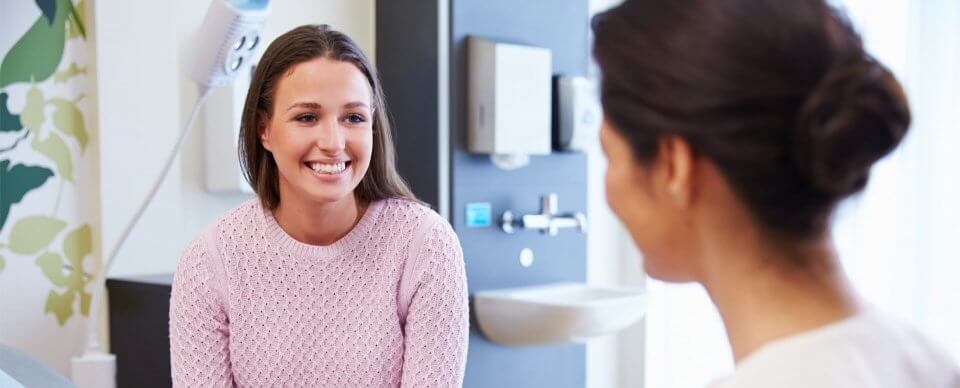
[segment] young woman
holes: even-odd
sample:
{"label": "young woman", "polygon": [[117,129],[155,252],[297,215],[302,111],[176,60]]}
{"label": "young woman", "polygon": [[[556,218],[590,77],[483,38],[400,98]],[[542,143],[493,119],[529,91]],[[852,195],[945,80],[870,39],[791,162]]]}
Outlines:
{"label": "young woman", "polygon": [[438,215],[417,202],[395,169],[393,145],[382,90],[374,66],[350,38],[325,26],[301,26],[279,37],[266,49],[252,80],[242,118],[240,157],[248,180],[258,197],[227,213],[191,242],[180,259],[173,286],[170,316],[171,357],[174,386],[458,387],[462,384],[468,336],[467,291],[461,248],[452,228]]}
{"label": "young woman", "polygon": [[829,220],[836,203],[864,188],[872,164],[894,149],[906,133],[911,118],[903,91],[889,71],[865,52],[861,40],[844,17],[821,0],[630,0],[594,19],[595,56],[603,73],[601,100],[606,114],[600,137],[609,162],[606,178],[607,200],[644,255],[644,268],[650,276],[667,281],[697,281],[705,287],[722,316],[737,365],[734,375],[714,385],[723,388],[760,387],[960,387],[957,366],[912,329],[878,312],[859,298],[844,274],[831,239]]}

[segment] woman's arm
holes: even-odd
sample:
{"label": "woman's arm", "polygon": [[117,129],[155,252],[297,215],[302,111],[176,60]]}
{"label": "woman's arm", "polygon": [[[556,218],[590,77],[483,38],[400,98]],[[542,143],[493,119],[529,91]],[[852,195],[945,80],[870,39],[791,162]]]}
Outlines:
{"label": "woman's arm", "polygon": [[213,278],[207,264],[209,258],[203,243],[203,238],[199,237],[188,246],[179,262],[173,283],[169,319],[173,387],[233,387],[233,382],[228,348],[229,340],[229,327],[223,301],[224,294],[216,291]]}
{"label": "woman's arm", "polygon": [[468,302],[466,279],[462,251],[458,239],[448,224],[442,220],[435,223],[424,237],[422,247],[417,248],[420,254],[410,258],[414,261],[406,263],[417,267],[412,273],[416,276],[415,290],[407,312],[405,324],[405,345],[401,387],[405,388],[416,387],[461,387],[463,380],[469,331]]}

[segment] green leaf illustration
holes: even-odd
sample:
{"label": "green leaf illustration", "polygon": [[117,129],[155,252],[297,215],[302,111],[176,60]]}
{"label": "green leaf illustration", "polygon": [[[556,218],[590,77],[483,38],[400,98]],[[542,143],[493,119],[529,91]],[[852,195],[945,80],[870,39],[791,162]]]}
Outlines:
{"label": "green leaf illustration", "polygon": [[56,72],[53,76],[56,83],[63,83],[67,81],[71,78],[79,74],[87,74],[87,67],[80,67],[75,63],[71,63],[67,69]]}
{"label": "green leaf illustration", "polygon": [[69,261],[71,269],[69,276],[69,286],[77,292],[81,294],[81,301],[82,303],[85,272],[83,265],[83,258],[92,252],[92,235],[90,225],[84,224],[67,234],[64,239],[63,245],[64,253],[67,257]]}
{"label": "green leaf illustration", "polygon": [[63,272],[64,267],[62,257],[56,253],[46,253],[36,258],[36,263],[41,269],[45,277],[50,280],[53,285],[60,287],[64,287],[68,285],[68,278]]}
{"label": "green leaf illustration", "polygon": [[83,258],[92,252],[92,244],[91,227],[86,224],[72,231],[65,236],[63,243],[63,252],[73,266],[79,268]]}
{"label": "green leaf illustration", "polygon": [[45,102],[43,92],[34,85],[27,91],[25,104],[21,114],[20,120],[23,126],[32,131],[35,135],[38,134],[45,120],[45,111],[44,113]]}
{"label": "green leaf illustration", "polygon": [[56,0],[36,0],[36,4],[40,9],[44,17],[46,17],[49,23],[53,23],[56,12],[57,6]]}
{"label": "green leaf illustration", "polygon": [[82,113],[76,107],[72,101],[60,98],[54,98],[48,102],[55,106],[55,110],[53,120],[56,127],[62,132],[67,135],[75,137],[81,146],[81,152],[85,151],[88,141],[88,136],[85,127]]}
{"label": "green leaf illustration", "polygon": [[80,314],[89,315],[91,295],[83,289],[86,283],[82,259],[92,251],[91,238],[91,229],[89,225],[82,225],[67,234],[64,238],[63,247],[69,263],[65,263],[60,254],[56,253],[45,253],[37,258],[36,263],[42,270],[43,274],[56,287],[66,287],[67,289],[64,293],[58,294],[52,291],[48,296],[46,311],[55,313],[61,326],[73,313],[73,299],[78,293],[80,297]]}
{"label": "green leaf illustration", "polygon": [[10,112],[7,105],[8,99],[8,93],[2,92],[0,95],[0,132],[13,132],[21,130],[23,127],[20,120],[20,116]]}
{"label": "green leaf illustration", "polygon": [[46,140],[41,141],[35,136],[31,144],[32,148],[52,161],[56,165],[57,171],[62,178],[69,182],[73,182],[73,163],[69,149],[61,137],[55,133],[51,132]]}
{"label": "green leaf illustration", "polygon": [[[56,5],[53,10],[54,16],[51,20],[42,14],[37,20],[9,50],[0,64],[0,88],[19,82],[41,82],[51,76],[58,66],[63,55],[66,36],[65,26],[67,17],[72,7],[69,7],[69,0],[56,0]],[[49,1],[40,1],[42,11],[44,3],[49,5]]]}
{"label": "green leaf illustration", "polygon": [[51,290],[48,294],[45,305],[45,313],[53,313],[56,317],[60,326],[63,326],[68,318],[73,315],[73,301],[75,297],[75,293],[71,288],[61,294],[56,292],[55,290]]}
{"label": "green leaf illustration", "polygon": [[5,266],[5,264],[4,259],[2,255],[0,255],[0,272],[2,272]]}
{"label": "green leaf illustration", "polygon": [[77,37],[81,37],[85,38],[85,32],[84,21],[86,8],[85,7],[84,0],[80,0],[75,6],[68,0],[67,3],[71,8],[71,12],[68,18],[68,23],[67,38],[72,39]]}
{"label": "green leaf illustration", "polygon": [[91,294],[85,291],[81,290],[80,293],[80,310],[81,314],[85,316],[89,316],[91,302],[92,298]]}
{"label": "green leaf illustration", "polygon": [[10,209],[12,205],[20,202],[27,193],[40,187],[51,177],[53,176],[53,172],[48,168],[36,166],[26,166],[21,164],[17,164],[10,167],[10,160],[2,160],[0,163],[0,230],[2,230],[9,214]]}
{"label": "green leaf illustration", "polygon": [[33,216],[18,220],[14,225],[10,234],[10,251],[21,254],[33,254],[48,246],[60,231],[66,226],[66,222],[51,217],[43,216]]}
{"label": "green leaf illustration", "polygon": [[66,26],[67,35],[67,39],[73,39],[79,37],[83,37],[83,34],[79,26],[72,17],[68,18]]}

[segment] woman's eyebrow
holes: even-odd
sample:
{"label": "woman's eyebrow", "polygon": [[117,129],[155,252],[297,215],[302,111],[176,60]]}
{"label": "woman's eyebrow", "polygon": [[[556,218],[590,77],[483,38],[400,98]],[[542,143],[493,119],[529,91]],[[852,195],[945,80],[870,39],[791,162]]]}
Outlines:
{"label": "woman's eyebrow", "polygon": [[311,109],[318,110],[322,108],[322,105],[318,103],[314,102],[297,102],[288,107],[287,111],[299,107]]}
{"label": "woman's eyebrow", "polygon": [[350,102],[344,105],[344,108],[348,108],[347,109],[360,107],[365,108],[369,108],[367,104],[363,102],[356,101],[354,102]]}

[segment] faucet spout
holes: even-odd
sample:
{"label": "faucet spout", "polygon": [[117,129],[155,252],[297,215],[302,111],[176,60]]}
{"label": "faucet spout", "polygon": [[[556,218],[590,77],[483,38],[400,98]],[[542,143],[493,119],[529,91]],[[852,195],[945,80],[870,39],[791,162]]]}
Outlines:
{"label": "faucet spout", "polygon": [[541,208],[539,214],[531,214],[521,215],[518,220],[511,211],[506,211],[501,218],[501,228],[507,233],[514,233],[517,228],[538,230],[542,233],[552,236],[558,235],[559,229],[568,228],[576,228],[582,233],[586,233],[587,225],[586,216],[581,212],[577,212],[569,214],[560,214],[558,211],[558,197],[556,193],[549,193],[541,197]]}

